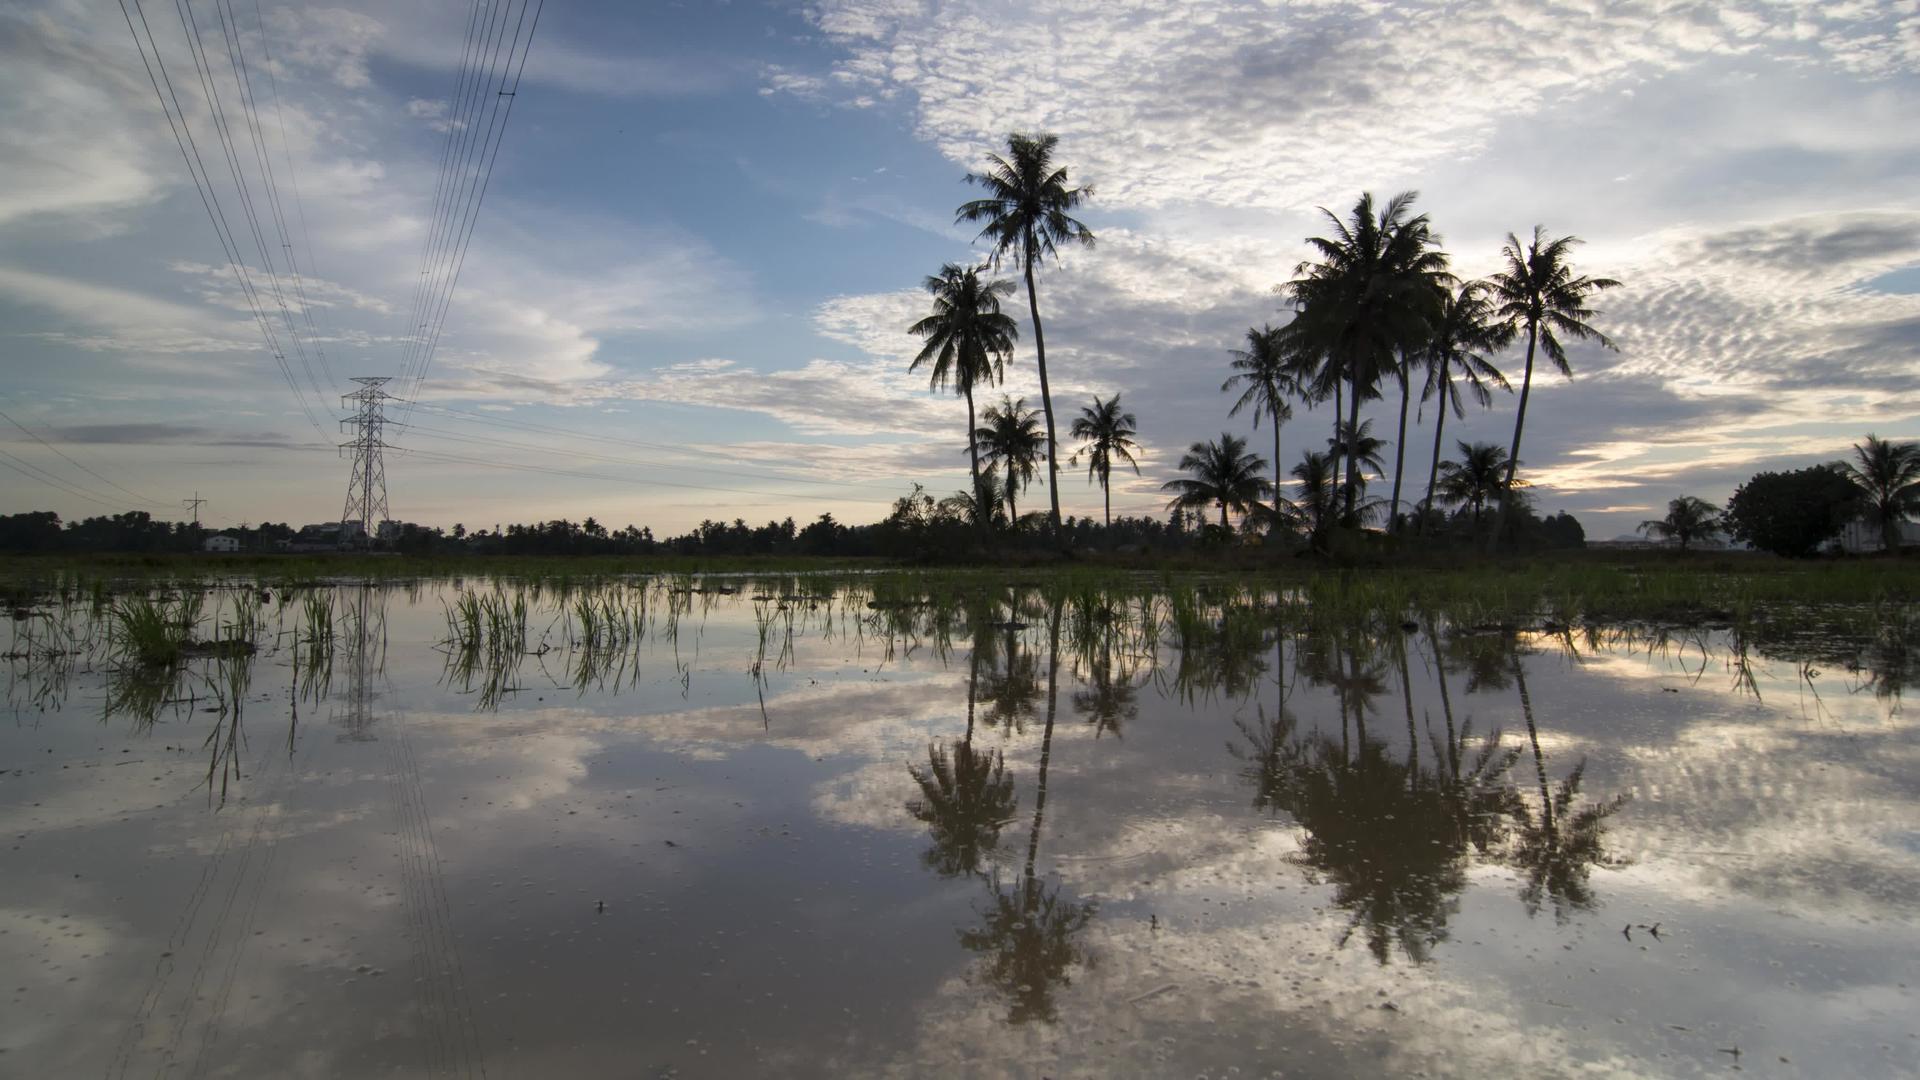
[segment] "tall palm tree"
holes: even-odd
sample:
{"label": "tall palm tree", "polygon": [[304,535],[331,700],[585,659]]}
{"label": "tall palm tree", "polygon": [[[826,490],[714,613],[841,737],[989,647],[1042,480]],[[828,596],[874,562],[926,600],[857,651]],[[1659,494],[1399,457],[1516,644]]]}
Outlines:
{"label": "tall palm tree", "polygon": [[1104,401],[1096,394],[1092,406],[1083,406],[1079,417],[1075,419],[1069,434],[1085,443],[1074,455],[1072,462],[1076,463],[1083,452],[1089,457],[1089,479],[1097,479],[1102,489],[1106,526],[1111,526],[1110,495],[1110,477],[1113,458],[1118,457],[1140,474],[1132,452],[1139,448],[1132,438],[1137,432],[1135,414],[1120,411],[1120,395],[1116,393],[1112,398]]}
{"label": "tall palm tree", "polygon": [[1503,489],[1502,472],[1510,473],[1505,451],[1493,443],[1468,443],[1462,440],[1457,442],[1461,460],[1443,462],[1440,467],[1439,496],[1450,505],[1463,505],[1471,508],[1473,525],[1477,531],[1483,510],[1489,502],[1498,502]]}
{"label": "tall palm tree", "polygon": [[986,409],[982,425],[974,431],[975,438],[989,463],[989,472],[997,469],[1004,473],[1004,491],[1010,525],[1018,526],[1016,499],[1019,490],[1029,484],[1035,476],[1043,440],[1036,411],[1026,407],[1024,398],[1014,398],[1004,395],[1002,404]]}
{"label": "tall palm tree", "polygon": [[[1571,379],[1571,370],[1561,338],[1594,342],[1605,348],[1618,350],[1614,343],[1587,321],[1596,314],[1587,303],[1593,294],[1619,286],[1618,280],[1575,275],[1571,266],[1570,253],[1581,241],[1572,235],[1549,239],[1542,226],[1536,225],[1530,241],[1524,244],[1511,232],[1502,250],[1507,266],[1489,280],[1498,316],[1518,328],[1525,327],[1527,342],[1526,359],[1512,442],[1508,454],[1503,494],[1513,489],[1537,348],[1543,349],[1561,374]],[[1504,497],[1499,503],[1491,543],[1498,543],[1506,513]]]}
{"label": "tall palm tree", "polygon": [[1233,375],[1223,382],[1221,392],[1242,391],[1228,413],[1236,416],[1245,408],[1252,407],[1255,428],[1263,414],[1272,420],[1274,477],[1273,491],[1276,520],[1282,514],[1281,497],[1282,482],[1281,431],[1283,423],[1292,417],[1291,399],[1305,396],[1305,383],[1310,377],[1311,354],[1300,348],[1298,334],[1289,327],[1275,329],[1269,325],[1246,331],[1247,349],[1231,350]]}
{"label": "tall palm tree", "polygon": [[[1013,292],[1013,283],[1005,280],[982,281],[976,268],[945,264],[939,273],[925,278],[922,285],[932,297],[933,311],[908,329],[926,342],[909,367],[910,373],[930,362],[930,389],[938,391],[951,381],[966,400],[968,413],[968,445],[975,507],[984,507],[978,447],[974,434],[977,425],[973,393],[975,385],[986,386],[1004,377],[1004,364],[1012,354],[1018,324],[1000,311],[1000,298]],[[987,524],[986,517],[976,517],[982,528]]]}
{"label": "tall palm tree", "polygon": [[1644,521],[1636,530],[1651,537],[1656,536],[1678,540],[1680,551],[1686,551],[1691,541],[1704,538],[1720,531],[1719,521],[1721,512],[1719,507],[1693,496],[1683,496],[1670,501],[1666,518]]}
{"label": "tall palm tree", "polygon": [[1163,483],[1163,490],[1176,493],[1169,506],[1200,510],[1218,504],[1220,511],[1222,529],[1229,529],[1229,509],[1246,514],[1266,491],[1269,484],[1259,474],[1267,466],[1264,460],[1246,450],[1246,440],[1224,432],[1220,441],[1194,442],[1178,464],[1180,470],[1193,474]]}
{"label": "tall palm tree", "polygon": [[[1371,193],[1362,195],[1345,222],[1325,209],[1321,211],[1332,228],[1332,236],[1307,238],[1318,258],[1301,262],[1285,289],[1299,311],[1303,343],[1324,360],[1315,381],[1315,393],[1324,396],[1346,384],[1347,428],[1357,428],[1362,401],[1379,396],[1379,382],[1400,369],[1398,358],[1419,348],[1426,340],[1449,281],[1448,262],[1426,215],[1411,213],[1417,192],[1407,191],[1393,197],[1377,209]],[[1344,518],[1353,519],[1358,491],[1356,461],[1347,461]]]}
{"label": "tall palm tree", "polygon": [[1058,136],[1011,134],[1008,140],[1008,155],[988,154],[988,171],[968,174],[966,181],[986,189],[987,197],[966,202],[956,211],[956,222],[984,223],[979,238],[991,240],[993,266],[1006,256],[1020,260],[1029,298],[1038,373],[1045,415],[1049,489],[1051,498],[1050,529],[1057,537],[1061,527],[1058,487],[1057,447],[1041,321],[1035,285],[1035,265],[1049,255],[1057,257],[1057,245],[1069,241],[1092,247],[1095,234],[1069,214],[1092,195],[1092,187],[1069,188],[1068,169],[1055,166],[1051,157],[1058,143]]}
{"label": "tall palm tree", "polygon": [[1861,492],[1871,515],[1881,526],[1884,548],[1891,553],[1899,549],[1899,522],[1911,516],[1920,515],[1920,443],[1896,444],[1868,433],[1865,444],[1854,444],[1855,462],[1842,462],[1841,469]]}
{"label": "tall palm tree", "polygon": [[[1427,376],[1421,399],[1439,398],[1431,464],[1423,510],[1431,510],[1441,458],[1442,437],[1449,408],[1457,418],[1465,416],[1461,393],[1463,385],[1483,409],[1492,403],[1490,385],[1512,391],[1505,377],[1484,355],[1506,347],[1515,333],[1512,323],[1497,319],[1484,282],[1467,282],[1448,298],[1420,357]],[[1422,513],[1416,532],[1424,530],[1426,514]]]}

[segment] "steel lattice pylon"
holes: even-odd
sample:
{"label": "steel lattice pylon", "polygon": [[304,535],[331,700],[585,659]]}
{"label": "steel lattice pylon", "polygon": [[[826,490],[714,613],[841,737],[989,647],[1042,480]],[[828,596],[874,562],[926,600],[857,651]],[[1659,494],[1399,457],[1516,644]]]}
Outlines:
{"label": "steel lattice pylon", "polygon": [[351,380],[362,388],[341,398],[354,409],[354,414],[340,421],[343,428],[351,433],[352,439],[339,445],[342,451],[352,450],[352,464],[342,518],[342,542],[347,541],[353,524],[358,523],[364,543],[370,547],[377,535],[379,524],[390,519],[382,453],[384,446],[384,403],[393,398],[382,389],[389,377],[356,377]]}

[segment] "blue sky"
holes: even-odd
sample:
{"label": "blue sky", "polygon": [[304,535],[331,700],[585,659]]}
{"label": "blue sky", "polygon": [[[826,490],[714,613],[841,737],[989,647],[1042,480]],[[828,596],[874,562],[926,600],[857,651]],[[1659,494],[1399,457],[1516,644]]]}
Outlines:
{"label": "blue sky", "polygon": [[[939,493],[964,486],[964,407],[905,374],[923,274],[979,255],[952,219],[967,171],[1009,130],[1054,130],[1101,242],[1046,271],[1041,294],[1058,408],[1117,391],[1140,418],[1144,475],[1115,490],[1115,511],[1160,512],[1157,490],[1187,442],[1250,426],[1225,416],[1224,361],[1249,326],[1281,319],[1271,289],[1301,259],[1319,207],[1414,187],[1464,275],[1491,272],[1503,235],[1538,223],[1585,238],[1581,267],[1627,282],[1599,305],[1620,353],[1575,350],[1575,379],[1536,381],[1523,454],[1543,508],[1574,511],[1597,537],[1621,534],[1683,492],[1719,500],[1752,471],[1840,457],[1864,432],[1920,437],[1920,270],[1919,5],[1637,2],[1572,5],[1349,2],[1137,4],[1030,3],[598,4],[547,3],[434,361],[387,468],[396,517],[469,528],[566,515],[677,532],[705,517],[873,519],[914,480]],[[308,226],[291,238],[307,284],[308,421],[243,303],[118,8],[75,1],[10,6],[0,17],[0,409],[68,457],[1,423],[0,508],[84,515],[137,506],[168,516],[197,488],[216,523],[337,517],[347,468],[330,446],[346,376],[400,372],[470,4],[193,4],[220,94],[236,107],[218,16],[230,11],[250,72],[271,74],[279,99],[255,86],[278,198]],[[228,213],[239,212],[175,8],[144,4]],[[1513,402],[1449,423],[1449,437],[1505,441]],[[1331,418],[1303,410],[1285,430],[1284,461],[1323,441]],[[1063,508],[1096,513],[1099,493],[1069,474]],[[1431,428],[1410,431],[1407,471],[1424,479]],[[1030,351],[1022,351],[1006,390],[1037,398]],[[242,171],[256,201],[267,188],[250,158]]]}

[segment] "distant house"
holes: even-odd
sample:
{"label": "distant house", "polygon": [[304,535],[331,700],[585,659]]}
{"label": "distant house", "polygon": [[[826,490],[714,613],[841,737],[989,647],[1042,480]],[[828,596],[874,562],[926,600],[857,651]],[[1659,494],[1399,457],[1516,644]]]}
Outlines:
{"label": "distant house", "polygon": [[[1877,552],[1884,549],[1883,535],[1878,523],[1863,517],[1849,522],[1829,545],[1830,549],[1851,554]],[[1898,545],[1902,548],[1920,546],[1920,523],[1902,520],[1899,524]]]}
{"label": "distant house", "polygon": [[237,538],[226,535],[216,534],[206,538],[203,542],[203,551],[210,553],[238,553],[241,549],[241,543]]}

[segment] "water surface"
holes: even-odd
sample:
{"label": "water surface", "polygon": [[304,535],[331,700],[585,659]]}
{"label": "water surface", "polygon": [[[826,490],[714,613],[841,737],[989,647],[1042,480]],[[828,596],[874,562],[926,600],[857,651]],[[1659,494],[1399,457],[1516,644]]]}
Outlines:
{"label": "water surface", "polygon": [[[628,583],[572,593],[479,582],[329,587],[262,599],[242,588],[209,599],[198,636],[212,640],[239,606],[256,607],[255,653],[200,656],[156,672],[116,656],[103,613],[48,602],[14,625],[0,754],[0,1074],[24,1076],[1019,1076],[1674,1075],[1893,1076],[1919,1072],[1920,741],[1898,695],[1906,657],[1754,647],[1727,629],[1590,628],[1592,633],[1450,625],[1445,618],[1296,626],[1272,597],[1229,589],[1091,596],[983,580],[959,603],[905,603],[800,579]],[[448,622],[467,595],[525,607],[462,644]],[[310,619],[313,598],[331,611],[330,639]]]}

